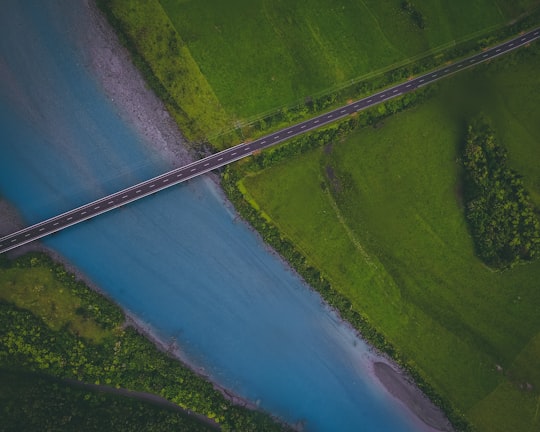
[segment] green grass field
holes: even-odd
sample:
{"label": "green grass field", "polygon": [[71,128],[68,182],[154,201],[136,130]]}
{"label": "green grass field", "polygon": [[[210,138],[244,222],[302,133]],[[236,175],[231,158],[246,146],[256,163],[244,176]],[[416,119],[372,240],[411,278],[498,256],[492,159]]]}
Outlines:
{"label": "green grass field", "polygon": [[29,310],[37,316],[41,317],[48,326],[57,331],[66,327],[73,332],[99,343],[103,338],[112,335],[111,331],[103,329],[93,319],[88,319],[77,313],[77,309],[82,306],[81,299],[58,281],[47,267],[41,267],[1,269],[0,274],[0,299],[14,304],[18,307]]}
{"label": "green grass field", "polygon": [[281,230],[332,283],[352,301],[354,307],[390,340],[421,372],[441,395],[449,399],[482,431],[537,431],[540,427],[540,261],[500,273],[491,271],[476,258],[461,207],[459,153],[464,137],[465,117],[481,109],[492,118],[500,140],[509,150],[511,167],[521,172],[536,204],[540,207],[540,126],[535,115],[540,98],[540,49],[536,44],[518,61],[505,59],[445,82],[437,96],[418,107],[390,118],[376,128],[358,130],[349,138],[245,178],[242,183],[250,196]]}
{"label": "green grass field", "polygon": [[473,34],[507,22],[527,9],[534,1],[523,1],[517,4],[513,1],[480,0],[473,3],[463,0],[450,2],[421,0],[412,2],[425,18],[426,27],[422,30],[417,27],[408,15],[401,10],[401,0],[381,2],[374,0],[326,0],[292,1],[242,0],[225,1],[219,0],[192,1],[160,0],[161,4],[226,111],[235,118],[241,119],[283,106],[335,87],[350,80],[456,40],[460,40]]}
{"label": "green grass field", "polygon": [[468,39],[478,39],[491,30],[505,25],[538,6],[538,0],[476,0],[472,5],[470,1],[416,0],[411,3],[423,18],[426,27],[420,28],[411,15],[402,9],[402,0],[381,1],[373,0],[305,0],[292,2],[283,0],[205,0],[201,1],[185,0],[97,0],[132,52],[137,52],[138,64],[155,90],[162,97],[188,139],[199,141],[207,137],[217,148],[242,140],[242,134],[235,130],[282,108],[301,105],[310,98],[332,93],[357,79],[383,71]]}

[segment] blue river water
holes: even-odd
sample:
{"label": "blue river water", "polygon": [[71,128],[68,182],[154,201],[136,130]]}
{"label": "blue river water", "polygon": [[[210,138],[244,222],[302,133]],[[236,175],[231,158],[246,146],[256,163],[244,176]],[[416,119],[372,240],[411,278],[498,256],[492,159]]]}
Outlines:
{"label": "blue river water", "polygon": [[[113,299],[153,329],[165,342],[175,341],[187,359],[216,382],[290,422],[304,421],[308,431],[419,431],[418,422],[384,390],[368,368],[375,355],[337,316],[278,259],[246,225],[238,221],[217,187],[209,178],[199,178],[48,237],[45,243],[67,258]],[[95,79],[84,66],[73,40],[75,31],[72,17],[86,12],[80,2],[61,0],[6,0],[0,18],[0,194],[16,206],[27,223],[33,223],[164,171],[168,165],[120,116],[115,106],[103,93]]]}

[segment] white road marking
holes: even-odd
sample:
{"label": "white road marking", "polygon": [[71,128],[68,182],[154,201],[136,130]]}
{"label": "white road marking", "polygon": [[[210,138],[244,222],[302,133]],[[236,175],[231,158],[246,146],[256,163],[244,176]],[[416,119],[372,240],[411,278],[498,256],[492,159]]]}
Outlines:
{"label": "white road marking", "polygon": [[381,96],[380,94],[380,98],[385,98],[386,96],[386,94],[382,94]]}
{"label": "white road marking", "polygon": [[247,147],[245,147],[245,151],[247,151],[251,148],[249,146]]}
{"label": "white road marking", "polygon": [[290,129],[287,133],[288,134],[290,134],[294,131],[291,130]]}
{"label": "white road marking", "polygon": [[394,89],[393,92],[393,93],[397,93],[398,91],[398,89]]}
{"label": "white road marking", "polygon": [[413,85],[411,84],[406,85],[407,88],[409,88]]}
{"label": "white road marking", "polygon": [[444,71],[445,73],[449,72],[449,69],[445,69]]}
{"label": "white road marking", "polygon": [[204,168],[205,167],[209,166],[209,163],[205,163],[207,164],[204,164]]}
{"label": "white road marking", "polygon": [[521,39],[522,42],[526,40],[528,38],[524,37],[522,38]]}
{"label": "white road marking", "polygon": [[539,33],[538,31],[533,34],[535,36],[536,36],[540,33],[540,31]]}
{"label": "white road marking", "polygon": [[29,237],[31,234],[29,233],[27,234],[25,234],[25,238]]}
{"label": "white road marking", "polygon": [[369,103],[373,102],[372,101],[372,99],[370,99],[366,102]]}
{"label": "white road marking", "polygon": [[456,67],[460,68],[464,65],[460,64]]}
{"label": "white road marking", "polygon": [[434,77],[437,77],[437,74],[435,73],[430,76]]}
{"label": "white road marking", "polygon": [[[154,188],[155,186],[155,184],[151,184],[150,186],[149,184],[149,188]],[[177,176],[178,178],[178,175]]]}
{"label": "white road marking", "polygon": [[162,179],[164,180],[161,182],[166,183],[170,180],[168,179]]}
{"label": "white road marking", "polygon": [[481,57],[485,57],[483,58],[488,57],[489,54],[487,53],[485,54]]}
{"label": "white road marking", "polygon": [[39,232],[41,232],[45,230],[46,229],[42,227],[42,228],[39,229]]}
{"label": "white road marking", "polygon": [[67,221],[69,221],[73,219],[73,217],[69,217],[68,219],[67,217]]}
{"label": "white road marking", "polygon": [[514,43],[513,42],[509,44],[510,47],[514,46]]}
{"label": "white road marking", "polygon": [[84,215],[88,212],[84,211],[80,213],[82,214],[80,215]]}
{"label": "white road marking", "polygon": [[53,225],[54,226],[56,226],[60,223],[57,222],[56,221]]}
{"label": "white road marking", "polygon": [[217,159],[219,160],[217,161],[222,161],[223,159],[223,157],[221,157]]}
{"label": "white road marking", "polygon": [[306,125],[302,125],[301,128],[302,129],[306,128]]}
{"label": "white road marking", "polygon": [[279,138],[279,135],[277,135],[272,138],[275,140]]}
{"label": "white road marking", "polygon": [[127,198],[127,195],[123,195],[122,197],[123,199]]}
{"label": "white road marking", "polygon": [[108,202],[108,204],[112,204],[115,202],[112,200]]}
{"label": "white road marking", "polygon": [[261,142],[261,144],[265,144],[266,142],[266,140],[265,140]]}
{"label": "white road marking", "polygon": [[476,60],[477,59],[472,59],[471,58],[470,63],[474,63]]}
{"label": "white road marking", "polygon": [[419,80],[420,83],[424,82],[426,80],[422,78],[422,79]]}
{"label": "white road marking", "polygon": [[235,152],[230,155],[233,156],[234,156],[238,153]]}
{"label": "white road marking", "polygon": [[314,120],[315,125],[317,123],[319,123],[319,121],[321,120],[318,119]]}
{"label": "white road marking", "polygon": [[100,206],[97,206],[93,208],[96,209],[96,210],[100,208]]}
{"label": "white road marking", "polygon": [[495,52],[500,52],[501,50],[501,48],[498,48],[498,50],[497,48]]}
{"label": "white road marking", "polygon": [[340,113],[344,113],[347,111],[344,109],[340,111]]}
{"label": "white road marking", "polygon": [[196,171],[196,168],[193,168],[189,171],[193,172]]}
{"label": "white road marking", "polygon": [[[177,177],[178,178],[182,176],[184,174],[181,173],[177,174],[176,178]],[[154,186],[153,184],[152,187]]]}
{"label": "white road marking", "polygon": [[11,243],[13,243],[17,241],[17,238],[13,239],[12,238]]}
{"label": "white road marking", "polygon": [[142,191],[139,189],[134,192],[137,194],[141,192]]}

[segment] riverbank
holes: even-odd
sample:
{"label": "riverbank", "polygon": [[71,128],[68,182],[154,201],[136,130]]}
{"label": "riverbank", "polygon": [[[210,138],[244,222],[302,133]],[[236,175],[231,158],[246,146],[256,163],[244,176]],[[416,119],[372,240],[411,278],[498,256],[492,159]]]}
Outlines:
{"label": "riverbank", "polygon": [[84,13],[72,17],[77,26],[76,42],[84,60],[87,68],[98,81],[103,91],[114,104],[123,118],[145,139],[146,143],[162,155],[163,159],[169,163],[171,168],[175,168],[191,162],[193,158],[188,149],[188,144],[177,125],[167,111],[161,100],[149,89],[140,73],[131,61],[129,53],[119,42],[117,36],[95,4],[94,0],[84,0]]}
{"label": "riverbank", "polygon": [[420,392],[413,382],[402,371],[395,369],[390,363],[379,361],[373,362],[373,371],[375,375],[388,391],[412,411],[422,422],[430,427],[435,431],[441,431],[448,432],[453,430],[450,423],[441,411],[434,406],[424,394]]}

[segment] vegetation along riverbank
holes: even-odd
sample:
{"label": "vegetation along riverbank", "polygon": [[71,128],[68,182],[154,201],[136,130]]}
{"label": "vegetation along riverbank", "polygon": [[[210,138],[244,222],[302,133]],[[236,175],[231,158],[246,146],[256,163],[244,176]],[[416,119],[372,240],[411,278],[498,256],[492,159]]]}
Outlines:
{"label": "vegetation along riverbank", "polygon": [[[126,322],[124,314],[117,306],[79,281],[60,264],[41,253],[29,253],[13,261],[1,256],[0,280],[0,372],[7,379],[2,381],[6,394],[19,394],[15,399],[25,403],[33,401],[40,409],[25,419],[30,424],[39,424],[41,420],[55,428],[65,427],[73,429],[104,420],[95,417],[105,415],[122,417],[137,409],[156,419],[156,428],[176,425],[186,427],[193,425],[200,430],[214,430],[215,426],[189,413],[196,413],[213,420],[223,430],[288,430],[262,412],[232,404],[224,395],[209,382],[186,367],[169,353],[161,350]],[[180,413],[167,406],[159,410],[160,404],[125,399],[99,390],[74,386],[73,380],[158,395],[185,410]],[[22,422],[19,415],[25,413],[23,405],[2,404],[2,422],[15,428]],[[40,417],[50,415],[51,404],[40,397],[46,393],[54,396],[54,400],[64,401],[63,408],[57,408],[46,421]],[[19,376],[29,393],[24,395],[10,385]],[[131,420],[141,428],[148,419],[141,415]],[[89,415],[80,417],[86,406],[93,409]],[[123,430],[124,423],[119,418],[116,430]],[[106,408],[109,401],[113,404]]]}

